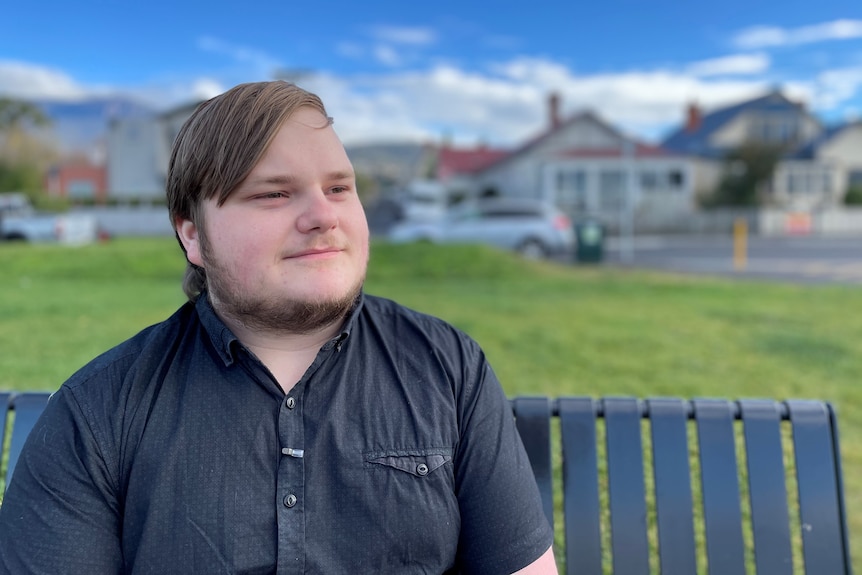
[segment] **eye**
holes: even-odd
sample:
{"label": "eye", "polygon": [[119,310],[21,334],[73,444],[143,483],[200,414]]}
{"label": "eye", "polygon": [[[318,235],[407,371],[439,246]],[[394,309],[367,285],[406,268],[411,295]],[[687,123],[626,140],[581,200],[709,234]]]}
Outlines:
{"label": "eye", "polygon": [[349,191],[349,187],[347,186],[336,186],[330,189],[330,193],[337,194],[343,193]]}
{"label": "eye", "polygon": [[276,199],[284,197],[288,197],[287,193],[283,191],[274,191],[256,196],[257,199],[261,199],[265,200]]}

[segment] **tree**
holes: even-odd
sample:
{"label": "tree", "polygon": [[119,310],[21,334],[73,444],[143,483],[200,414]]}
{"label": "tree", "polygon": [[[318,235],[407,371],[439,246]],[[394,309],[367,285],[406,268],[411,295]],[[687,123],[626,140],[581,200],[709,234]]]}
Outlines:
{"label": "tree", "polygon": [[724,165],[724,172],[718,187],[706,203],[712,206],[756,206],[764,203],[767,184],[771,181],[776,166],[784,151],[784,147],[756,142],[747,142],[729,152],[725,158]]}
{"label": "tree", "polygon": [[0,132],[7,133],[23,129],[28,124],[38,127],[43,127],[49,125],[50,121],[40,108],[29,102],[13,99],[6,97],[0,97]]}
{"label": "tree", "polygon": [[32,134],[33,129],[49,126],[50,121],[40,108],[31,103],[0,96],[0,192],[16,191],[25,192],[35,197],[43,191],[43,175],[50,165],[55,162],[59,156],[54,146]]}
{"label": "tree", "polygon": [[862,205],[862,184],[853,185],[848,188],[844,197],[844,204],[851,206],[858,206]]}

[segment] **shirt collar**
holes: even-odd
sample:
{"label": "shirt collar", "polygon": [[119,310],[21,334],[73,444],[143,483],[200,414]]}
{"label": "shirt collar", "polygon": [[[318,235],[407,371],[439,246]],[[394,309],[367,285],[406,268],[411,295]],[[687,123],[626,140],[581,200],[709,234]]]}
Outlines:
{"label": "shirt collar", "polygon": [[[236,351],[242,344],[236,336],[224,323],[215,312],[206,292],[202,292],[196,300],[195,308],[202,325],[209,337],[216,351],[226,366],[233,364],[236,359]],[[326,344],[324,348],[335,346],[339,350],[348,338],[356,323],[364,303],[365,295],[361,291],[344,323],[340,333]]]}

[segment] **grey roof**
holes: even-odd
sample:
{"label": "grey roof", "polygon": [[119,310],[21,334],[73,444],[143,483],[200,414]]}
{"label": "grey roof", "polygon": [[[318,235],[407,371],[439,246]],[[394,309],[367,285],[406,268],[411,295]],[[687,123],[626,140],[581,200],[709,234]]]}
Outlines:
{"label": "grey roof", "polygon": [[862,125],[862,120],[857,121],[853,121],[835,125],[828,127],[818,136],[810,140],[792,152],[789,156],[794,159],[814,159],[817,149],[831,140],[847,129],[856,126]]}
{"label": "grey roof", "polygon": [[662,143],[662,147],[675,152],[691,155],[714,158],[722,157],[727,153],[727,149],[712,146],[710,142],[713,135],[724,126],[742,113],[753,111],[761,112],[789,110],[804,111],[803,105],[789,100],[778,89],[758,98],[716,110],[703,116],[699,128],[694,131],[688,131],[685,124],[670,134]]}

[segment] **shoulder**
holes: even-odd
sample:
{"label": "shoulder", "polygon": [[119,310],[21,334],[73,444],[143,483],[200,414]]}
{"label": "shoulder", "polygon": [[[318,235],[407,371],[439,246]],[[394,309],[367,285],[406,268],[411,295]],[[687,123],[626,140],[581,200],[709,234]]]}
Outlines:
{"label": "shoulder", "polygon": [[440,375],[441,380],[448,382],[456,396],[472,395],[480,385],[492,372],[482,348],[473,338],[457,327],[438,317],[409,308],[388,299],[371,296],[366,296],[358,327],[360,331],[357,344],[364,357],[386,357],[400,365],[410,365],[419,373]]}
{"label": "shoulder", "polygon": [[137,368],[144,367],[150,368],[161,361],[176,349],[176,343],[196,320],[195,308],[190,304],[185,304],[169,318],[157,324],[147,327],[128,339],[94,358],[71,376],[62,387],[77,394],[85,391],[94,386],[104,388],[121,382]]}
{"label": "shoulder", "polygon": [[387,298],[364,295],[364,306],[361,316],[364,321],[373,323],[386,334],[396,337],[409,343],[412,338],[424,340],[441,345],[453,345],[457,347],[465,347],[478,352],[479,347],[475,340],[464,332],[447,321],[435,316],[412,309]]}

